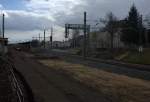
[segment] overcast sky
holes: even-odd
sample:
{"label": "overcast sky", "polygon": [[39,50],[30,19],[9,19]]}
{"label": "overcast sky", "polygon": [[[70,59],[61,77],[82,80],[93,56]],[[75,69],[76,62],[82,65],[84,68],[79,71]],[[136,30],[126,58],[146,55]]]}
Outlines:
{"label": "overcast sky", "polygon": [[[32,38],[34,35],[34,37],[38,36],[38,32],[39,33],[43,34],[43,28],[47,29],[47,34],[45,35],[49,37],[51,25],[52,26],[54,27],[54,31],[55,37],[54,35],[54,40],[63,40],[64,34],[64,27],[65,23],[83,23],[83,11],[87,11],[89,20],[94,20],[100,18],[104,18],[105,14],[111,11],[120,19],[126,17],[131,6],[134,4],[136,5],[139,12],[145,16],[146,15],[150,13],[150,0],[0,0],[0,7],[1,11],[0,12],[4,12],[6,16],[6,35],[9,39],[11,41],[28,40]],[[89,24],[92,22],[88,22]]]}

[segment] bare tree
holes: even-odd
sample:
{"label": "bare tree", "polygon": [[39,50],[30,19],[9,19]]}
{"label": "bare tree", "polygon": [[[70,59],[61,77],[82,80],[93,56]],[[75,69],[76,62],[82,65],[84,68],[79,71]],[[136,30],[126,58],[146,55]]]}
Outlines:
{"label": "bare tree", "polygon": [[99,20],[105,25],[104,30],[108,32],[110,35],[110,45],[111,49],[113,49],[114,35],[117,31],[117,17],[111,12],[110,12],[107,14],[106,15],[105,19],[104,19]]}

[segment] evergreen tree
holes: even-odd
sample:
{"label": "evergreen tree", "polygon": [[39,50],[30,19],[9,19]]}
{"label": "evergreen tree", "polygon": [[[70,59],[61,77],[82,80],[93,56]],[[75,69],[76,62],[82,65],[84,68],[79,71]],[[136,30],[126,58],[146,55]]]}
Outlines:
{"label": "evergreen tree", "polygon": [[145,25],[145,34],[148,34],[146,35],[147,39],[146,37],[146,43],[150,43],[150,14],[146,16],[144,21]]}
{"label": "evergreen tree", "polygon": [[123,26],[121,39],[125,44],[129,44],[132,45],[130,44],[138,45],[142,43],[143,39],[143,35],[139,35],[142,34],[143,30],[142,19],[139,15],[139,14],[135,6],[136,5],[133,5],[130,10],[129,12],[129,16],[124,20]]}

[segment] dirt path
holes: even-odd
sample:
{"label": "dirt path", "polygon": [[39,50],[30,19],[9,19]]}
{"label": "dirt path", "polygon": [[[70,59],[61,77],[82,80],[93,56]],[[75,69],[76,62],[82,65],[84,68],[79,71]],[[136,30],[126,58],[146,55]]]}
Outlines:
{"label": "dirt path", "polygon": [[22,73],[33,92],[34,96],[36,102],[109,102],[109,100],[105,99],[102,95],[95,91],[79,83],[60,72],[56,72],[56,71],[49,68],[40,64],[30,57],[30,55],[26,53],[13,51],[13,59],[16,69]]}

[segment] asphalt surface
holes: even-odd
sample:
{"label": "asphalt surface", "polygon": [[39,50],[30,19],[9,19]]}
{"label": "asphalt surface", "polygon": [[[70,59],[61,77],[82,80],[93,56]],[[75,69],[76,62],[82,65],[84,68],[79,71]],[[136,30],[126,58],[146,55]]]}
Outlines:
{"label": "asphalt surface", "polygon": [[110,102],[112,101],[108,98],[102,95],[95,90],[92,89],[84,85],[69,77],[61,72],[53,70],[39,63],[34,59],[32,59],[33,56],[27,53],[21,52],[13,51],[12,55],[13,61],[17,70],[23,75],[28,84],[32,90],[34,96],[35,102]]}

